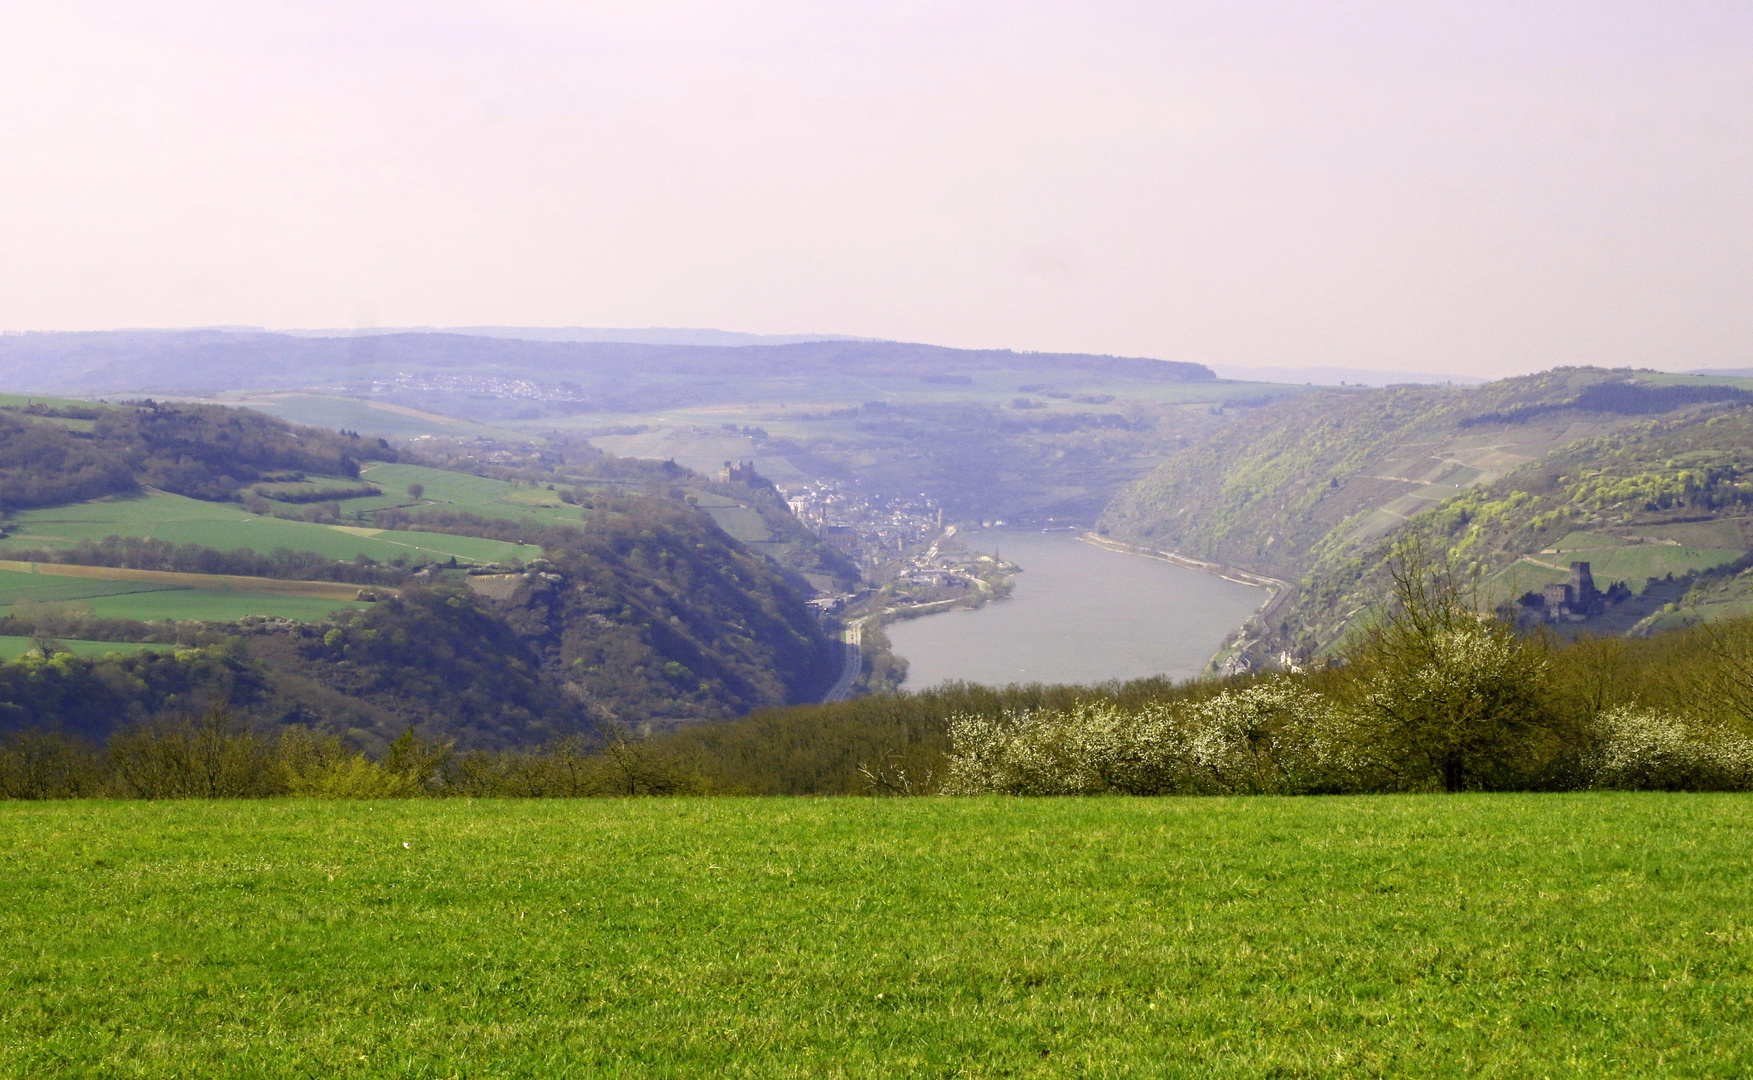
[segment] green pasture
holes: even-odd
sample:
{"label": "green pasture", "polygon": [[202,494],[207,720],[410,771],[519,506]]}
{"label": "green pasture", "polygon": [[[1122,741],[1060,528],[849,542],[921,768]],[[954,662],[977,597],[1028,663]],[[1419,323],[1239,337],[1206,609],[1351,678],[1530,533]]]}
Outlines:
{"label": "green pasture", "polygon": [[369,485],[346,477],[312,476],[303,481],[262,482],[252,485],[250,491],[270,499],[281,500],[295,500],[320,492],[338,492],[332,498],[337,501],[350,501],[356,499],[376,496],[379,491]]}
{"label": "green pasture", "polygon": [[[175,645],[80,640],[76,639],[56,639],[57,643],[79,657],[102,657],[111,653],[129,653],[145,650],[173,650]],[[18,659],[35,646],[32,638],[16,636],[0,636],[0,660],[10,661]]]}
{"label": "green pasture", "polygon": [[1638,535],[1661,540],[1671,540],[1681,544],[1703,547],[1748,549],[1750,528],[1753,523],[1744,518],[1724,517],[1716,520],[1641,527],[1637,529]]}
{"label": "green pasture", "polygon": [[75,578],[0,569],[0,605],[10,605],[22,599],[44,602],[84,601],[95,598],[140,593],[156,593],[177,587],[157,583]]}
{"label": "green pasture", "polygon": [[765,521],[757,511],[708,492],[698,492],[696,496],[697,504],[725,533],[754,551],[777,560],[784,558],[794,546],[791,542],[775,541]]}
{"label": "green pasture", "polygon": [[[561,500],[558,491],[522,486],[516,487],[505,481],[407,464],[374,464],[362,468],[362,478],[380,487],[400,504],[417,511],[423,507],[437,506],[495,518],[531,521],[542,524],[577,526],[582,518],[580,509]],[[415,482],[425,488],[420,500],[411,499],[404,493]],[[349,508],[364,503],[356,499],[346,504]]]}
{"label": "green pasture", "polygon": [[10,614],[19,599],[49,603],[76,602],[93,617],[150,621],[169,619],[232,622],[249,615],[271,616],[315,622],[337,609],[364,607],[363,603],[250,592],[225,588],[193,588],[155,583],[78,578],[0,570],[0,614]]}
{"label": "green pasture", "polygon": [[361,553],[384,563],[398,556],[443,560],[452,557],[486,564],[529,555],[529,549],[501,541],[416,532],[354,530],[250,514],[237,504],[207,502],[161,492],[129,498],[112,498],[18,513],[10,518],[6,543],[9,548],[72,547],[82,540],[98,541],[109,535],[141,536],[179,543],[193,543],[228,551],[247,547],[264,554],[282,546],[296,551],[313,551],[333,559],[351,559]]}
{"label": "green pasture", "polygon": [[[1699,536],[1673,537],[1671,542],[1646,543],[1597,533],[1572,532],[1554,543],[1552,553],[1536,557],[1564,565],[1575,560],[1591,561],[1591,573],[1599,578],[1604,571],[1609,577],[1628,580],[1639,574],[1643,577],[1688,573],[1725,564],[1743,556],[1747,549],[1740,544],[1740,521],[1726,520],[1698,524]],[[1715,544],[1695,542],[1707,538],[1717,540]]]}
{"label": "green pasture", "polygon": [[738,541],[747,544],[752,544],[770,541],[772,534],[765,521],[758,512],[719,496],[708,494],[697,496],[697,505],[712,518],[719,528]]}
{"label": "green pasture", "polygon": [[1725,565],[1742,557],[1746,551],[1704,548],[1681,545],[1652,544],[1585,553],[1583,557],[1590,561],[1592,575],[1610,580],[1623,580],[1635,589],[1640,587],[1651,577],[1662,577],[1669,573],[1681,575]]}
{"label": "green pasture", "polygon": [[1579,552],[1624,547],[1632,543],[1625,539],[1605,534],[1577,531],[1568,534],[1556,541],[1552,546],[1556,553],[1570,554]]}
{"label": "green pasture", "polygon": [[0,806],[0,1073],[7,1076],[946,1077],[1746,1076],[1753,1072],[1753,926],[1748,913],[1753,802],[1748,796],[1623,794],[1269,799],[701,799],[554,801],[15,803]]}
{"label": "green pasture", "polygon": [[215,622],[234,622],[251,615],[276,617],[317,623],[335,610],[366,607],[365,603],[220,589],[176,589],[157,592],[107,596],[84,601],[89,604],[95,617],[146,621],[165,620],[191,620]]}

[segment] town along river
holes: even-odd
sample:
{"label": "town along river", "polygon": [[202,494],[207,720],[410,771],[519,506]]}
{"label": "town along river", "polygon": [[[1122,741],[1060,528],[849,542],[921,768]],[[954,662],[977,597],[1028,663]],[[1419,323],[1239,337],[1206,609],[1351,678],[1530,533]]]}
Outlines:
{"label": "town along river", "polygon": [[1079,541],[1072,532],[987,531],[957,534],[970,550],[991,553],[1019,566],[1011,596],[977,609],[949,611],[891,623],[885,628],[895,654],[909,661],[907,689],[922,689],[951,679],[997,685],[1020,682],[1091,683],[1163,675],[1181,679],[1198,675],[1226,637],[1268,599],[1267,591],[1154,559],[1109,550]]}

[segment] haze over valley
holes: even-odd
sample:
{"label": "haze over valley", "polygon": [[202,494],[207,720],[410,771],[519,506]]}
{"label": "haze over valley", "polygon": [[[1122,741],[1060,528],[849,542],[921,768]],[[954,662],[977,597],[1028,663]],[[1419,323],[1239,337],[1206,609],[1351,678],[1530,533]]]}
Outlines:
{"label": "haze over valley", "polygon": [[985,1077],[1753,1076],[1753,937],[1746,930],[1753,716],[1753,5],[1694,0],[804,2],[9,1],[0,7],[0,973],[0,1076]]}

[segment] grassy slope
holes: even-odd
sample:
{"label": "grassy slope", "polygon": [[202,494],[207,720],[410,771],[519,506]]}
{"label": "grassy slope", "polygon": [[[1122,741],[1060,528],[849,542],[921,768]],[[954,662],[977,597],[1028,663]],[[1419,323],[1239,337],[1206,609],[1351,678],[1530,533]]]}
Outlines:
{"label": "grassy slope", "polygon": [[1271,800],[689,800],[590,802],[15,804],[0,807],[0,931],[9,960],[0,981],[0,1073],[7,1075],[958,1076],[1745,1075],[1753,1066],[1753,942],[1745,923],[1747,798],[1734,796],[1614,795]]}
{"label": "grassy slope", "polygon": [[345,396],[308,393],[258,393],[245,391],[219,394],[204,400],[217,404],[254,409],[294,423],[328,428],[356,430],[369,436],[404,439],[425,435],[482,436],[503,436],[505,431],[482,424],[403,409]]}
{"label": "grassy slope", "polygon": [[374,532],[370,530],[345,530],[308,522],[251,515],[236,504],[208,502],[157,492],[144,497],[109,499],[22,512],[14,516],[15,527],[6,538],[9,548],[71,546],[84,539],[99,540],[111,534],[150,537],[180,543],[193,543],[225,550],[248,547],[264,554],[282,546],[297,551],[313,551],[333,559],[351,559],[360,553],[385,562],[399,556],[494,562],[529,553],[513,544],[474,538],[412,532]]}
{"label": "grassy slope", "polygon": [[[462,473],[397,463],[368,465],[362,468],[362,478],[370,481],[395,497],[394,502],[415,512],[433,506],[470,512],[488,517],[574,527],[580,523],[580,508],[563,503],[558,493],[541,488],[515,487],[510,482]],[[404,494],[409,485],[418,482],[424,489],[421,499],[413,500]],[[349,500],[343,508],[374,508],[369,500]]]}
{"label": "grassy slope", "polygon": [[178,589],[95,598],[87,601],[96,618],[146,621],[165,620],[193,620],[211,622],[234,622],[251,615],[270,616],[316,623],[339,609],[364,609],[367,605],[362,603],[230,590]]}

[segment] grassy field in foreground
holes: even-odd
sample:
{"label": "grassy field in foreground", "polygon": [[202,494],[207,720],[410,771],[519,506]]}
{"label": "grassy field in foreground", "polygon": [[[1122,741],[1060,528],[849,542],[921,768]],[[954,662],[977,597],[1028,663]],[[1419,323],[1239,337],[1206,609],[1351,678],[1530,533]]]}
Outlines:
{"label": "grassy field in foreground", "polygon": [[0,805],[0,1073],[9,1076],[1365,1076],[1746,1076],[1753,1068],[1752,800],[1738,796],[1590,795],[1314,799],[417,801],[404,803],[81,803]]}

